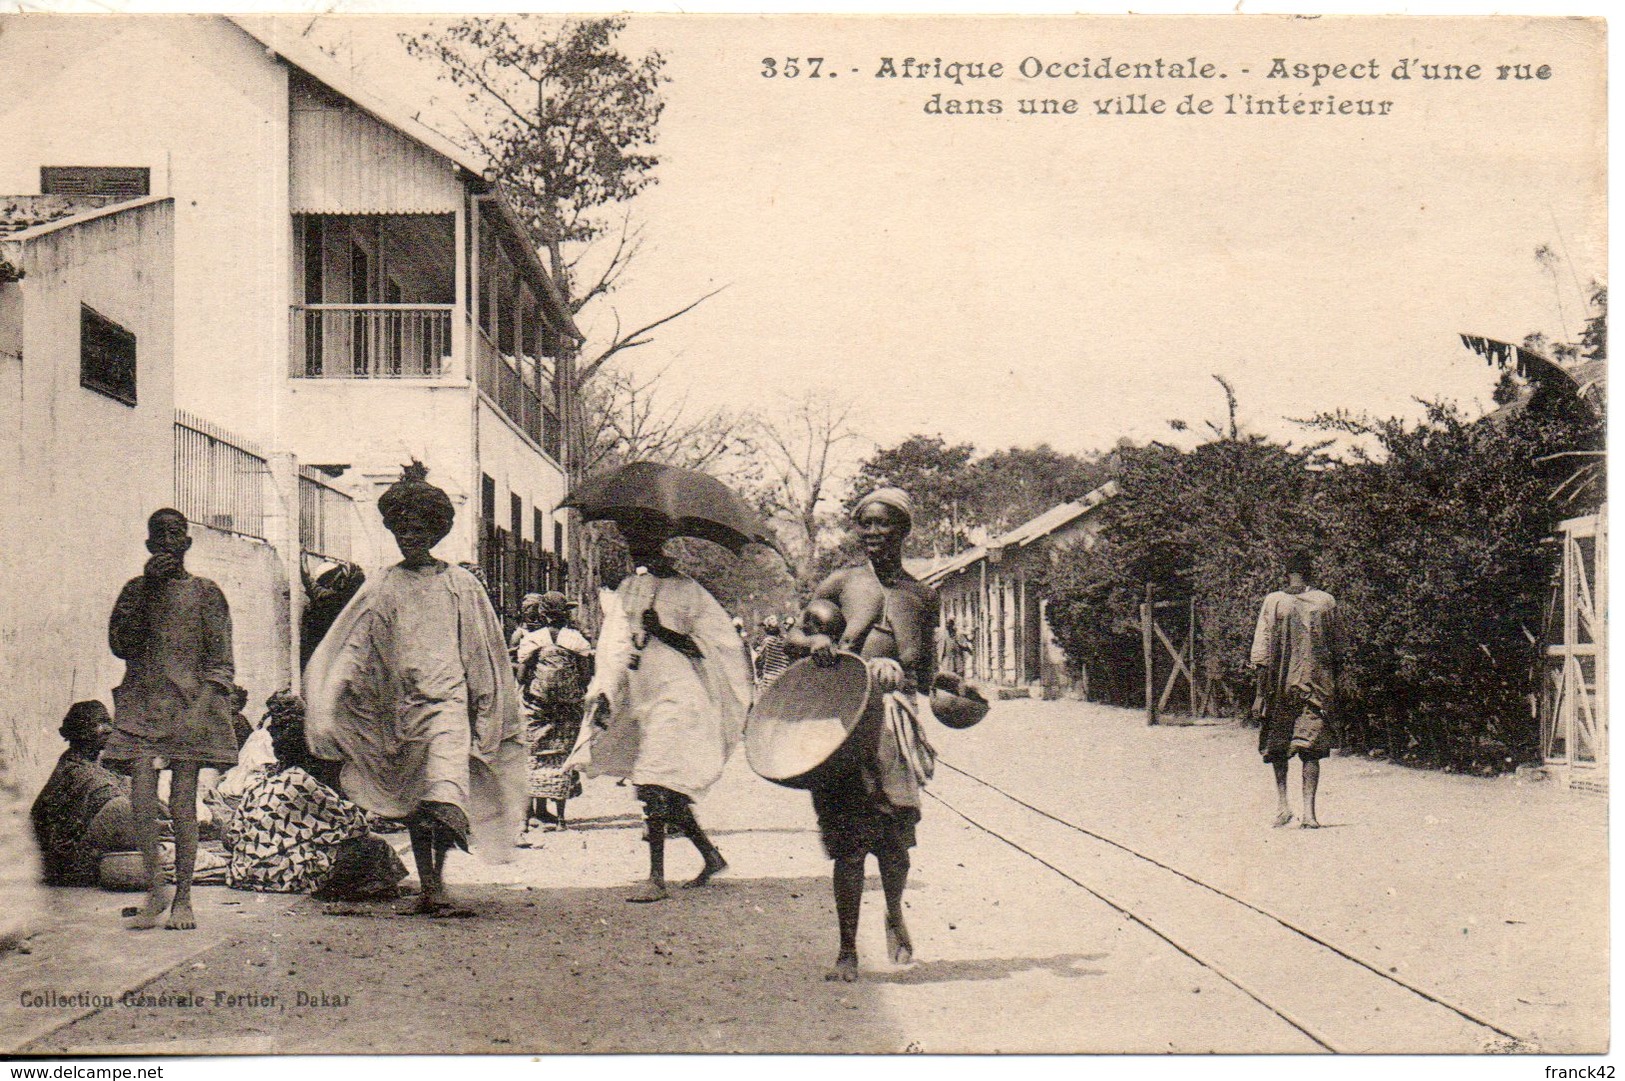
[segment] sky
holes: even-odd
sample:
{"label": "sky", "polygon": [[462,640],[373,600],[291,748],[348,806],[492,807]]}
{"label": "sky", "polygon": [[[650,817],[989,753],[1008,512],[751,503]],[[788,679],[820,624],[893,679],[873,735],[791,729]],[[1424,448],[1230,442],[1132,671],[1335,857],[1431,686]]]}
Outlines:
{"label": "sky", "polygon": [[[629,51],[659,50],[668,62],[657,182],[631,206],[647,242],[623,289],[581,320],[592,341],[722,290],[627,359],[693,408],[772,411],[805,392],[856,401],[861,429],[883,446],[918,431],[990,449],[1043,442],[1076,453],[1173,435],[1168,420],[1221,420],[1225,404],[1214,373],[1235,384],[1244,426],[1282,438],[1305,438],[1291,419],[1336,409],[1416,416],[1415,398],[1447,397],[1481,409],[1496,375],[1458,342],[1463,331],[1516,340],[1533,331],[1573,338],[1583,321],[1586,283],[1606,278],[1603,54],[1600,30],[1574,21],[1434,19],[911,19],[634,16],[622,42]],[[429,20],[321,16],[310,29],[369,85],[456,137],[456,93],[400,48],[395,36]],[[1092,100],[1140,92],[1175,103],[1191,91],[1224,109],[1226,93],[1391,100],[1389,117],[1096,117]],[[1227,74],[1223,81],[1024,80],[1012,69],[1030,55],[1052,60],[1196,58]],[[1273,61],[1377,62],[1385,77],[1397,61],[1481,63],[1489,77],[1473,82],[1265,79]],[[1003,61],[1007,77],[979,85],[875,77],[884,56]],[[761,57],[822,55],[839,80],[763,79]],[[1002,99],[1001,116],[929,116],[922,106],[933,95]],[[1014,101],[1035,95],[1080,101],[1074,116],[1019,117]],[[1550,80],[1497,81],[1494,63],[1549,63]],[[1557,258],[1543,267],[1533,253],[1545,244]]]}

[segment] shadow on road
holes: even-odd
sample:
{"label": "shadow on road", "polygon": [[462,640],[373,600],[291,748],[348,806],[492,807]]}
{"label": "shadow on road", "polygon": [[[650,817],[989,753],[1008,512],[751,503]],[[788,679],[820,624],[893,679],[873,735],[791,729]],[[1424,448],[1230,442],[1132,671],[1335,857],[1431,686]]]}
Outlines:
{"label": "shadow on road", "polygon": [[1064,954],[1046,958],[1011,958],[934,961],[922,962],[892,973],[878,974],[873,978],[880,982],[899,985],[912,985],[964,981],[999,980],[1024,972],[1039,971],[1066,978],[1096,977],[1106,975],[1106,970],[1081,966],[1086,962],[1102,960],[1108,955],[1102,953],[1086,954]]}

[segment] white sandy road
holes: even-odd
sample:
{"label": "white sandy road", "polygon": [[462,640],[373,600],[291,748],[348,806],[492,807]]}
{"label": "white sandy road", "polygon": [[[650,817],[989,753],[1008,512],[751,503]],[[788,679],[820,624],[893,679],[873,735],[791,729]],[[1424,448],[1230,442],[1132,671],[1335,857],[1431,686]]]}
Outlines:
{"label": "white sandy road", "polygon": [[[1144,917],[1228,978],[1186,955],[1065,878],[933,802],[926,809],[908,904],[921,961],[901,970],[882,962],[879,891],[871,883],[862,938],[866,978],[854,985],[825,984],[820,975],[834,953],[834,909],[806,795],[761,783],[738,760],[699,812],[733,865],[713,887],[646,908],[621,901],[643,860],[631,790],[598,780],[570,807],[580,829],[541,835],[506,868],[458,860],[455,878],[483,915],[469,922],[393,918],[382,905],[335,917],[308,900],[207,890],[203,947],[163,974],[109,962],[126,938],[99,922],[46,933],[30,957],[0,960],[8,1020],[20,986],[35,985],[54,936],[71,933],[103,966],[86,979],[162,992],[228,986],[278,998],[278,1008],[116,1009],[54,1018],[58,1029],[25,1049],[134,1054],[129,1048],[313,1051],[871,1051],[1316,1052],[1316,1038],[1341,1050],[1480,1051],[1486,1033],[1362,970],[1327,962],[1281,927],[1029,812],[945,768],[933,793]],[[1606,1031],[1605,951],[1587,968],[1515,972],[1517,931],[1552,907],[1537,889],[1496,889],[1475,845],[1454,841],[1455,862],[1420,830],[1401,831],[1390,846],[1374,843],[1396,807],[1426,802],[1434,818],[1478,810],[1459,830],[1498,829],[1494,850],[1526,841],[1512,832],[1570,822],[1580,872],[1599,870],[1586,821],[1601,820],[1602,801],[1497,782],[1469,782],[1338,758],[1328,765],[1327,821],[1346,824],[1317,834],[1267,830],[1268,774],[1252,756],[1248,733],[1231,729],[1147,731],[1132,714],[1073,703],[1004,703],[983,728],[937,739],[946,756],[1062,817],[1081,820],[1398,969],[1417,984],[1434,985],[1547,1049],[1599,1047]],[[1492,908],[1510,934],[1483,936],[1493,975],[1460,964],[1473,947],[1435,941],[1439,919],[1486,921]],[[1606,935],[1606,922],[1583,889],[1563,900],[1580,935]],[[1432,903],[1396,907],[1382,882],[1410,891],[1432,882]],[[347,995],[344,1007],[294,1005],[299,990]],[[689,873],[698,860],[679,844],[673,874]]]}

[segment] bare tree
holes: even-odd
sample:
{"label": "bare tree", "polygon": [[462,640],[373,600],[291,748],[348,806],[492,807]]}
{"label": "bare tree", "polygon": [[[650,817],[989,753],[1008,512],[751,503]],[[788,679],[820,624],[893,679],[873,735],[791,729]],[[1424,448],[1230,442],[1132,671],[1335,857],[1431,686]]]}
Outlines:
{"label": "bare tree", "polygon": [[796,578],[805,587],[816,565],[825,520],[824,505],[837,499],[834,487],[853,464],[852,448],[863,440],[852,424],[855,407],[851,401],[833,400],[810,393],[788,400],[775,416],[754,416],[751,426],[765,473],[765,496],[776,521],[783,527],[780,531]]}

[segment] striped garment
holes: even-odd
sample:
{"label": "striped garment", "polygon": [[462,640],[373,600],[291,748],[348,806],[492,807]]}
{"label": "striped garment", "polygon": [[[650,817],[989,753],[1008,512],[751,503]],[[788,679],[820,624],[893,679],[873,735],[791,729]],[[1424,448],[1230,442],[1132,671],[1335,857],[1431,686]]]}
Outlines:
{"label": "striped garment", "polygon": [[764,689],[772,684],[793,662],[780,635],[768,635],[764,640],[756,660],[756,671],[758,686]]}

